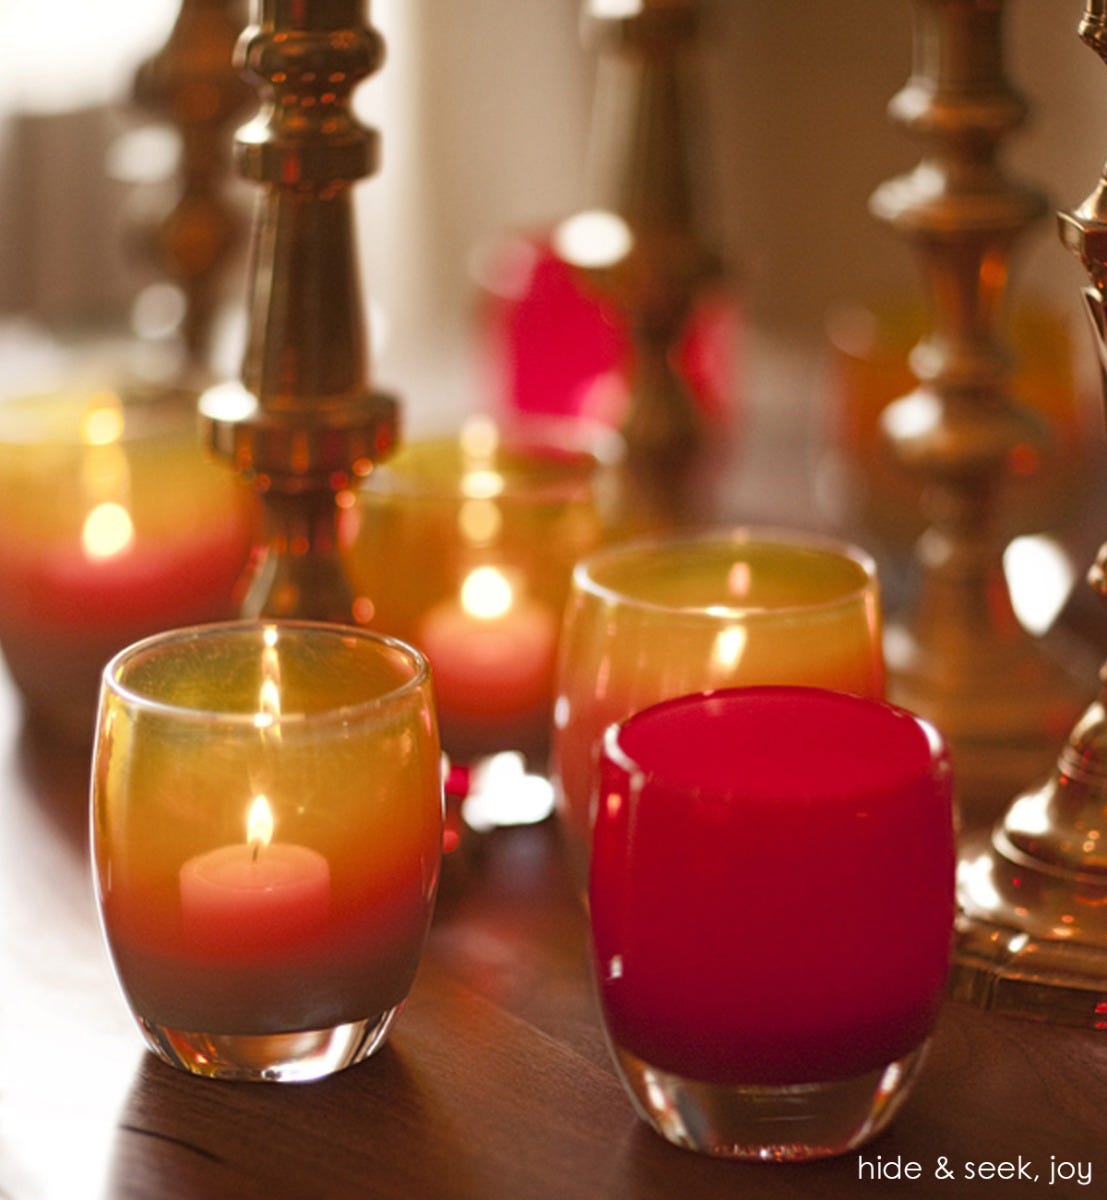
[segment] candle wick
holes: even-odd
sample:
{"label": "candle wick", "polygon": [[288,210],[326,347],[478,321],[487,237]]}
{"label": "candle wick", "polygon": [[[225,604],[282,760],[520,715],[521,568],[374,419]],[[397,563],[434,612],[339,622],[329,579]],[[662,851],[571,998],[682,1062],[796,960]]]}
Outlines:
{"label": "candle wick", "polygon": [[261,840],[254,840],[252,847],[252,854],[251,861],[255,864],[258,860],[261,843]]}

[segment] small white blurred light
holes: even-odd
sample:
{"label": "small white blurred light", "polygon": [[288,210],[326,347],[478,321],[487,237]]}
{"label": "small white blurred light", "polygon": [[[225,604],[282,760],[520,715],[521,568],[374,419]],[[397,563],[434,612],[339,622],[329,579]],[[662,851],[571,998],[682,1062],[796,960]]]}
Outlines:
{"label": "small white blurred light", "polygon": [[527,773],[523,757],[515,751],[497,753],[481,763],[473,773],[470,790],[462,806],[462,816],[468,826],[478,832],[487,832],[496,828],[535,824],[549,817],[554,807],[554,791],[549,781],[543,777]]}
{"label": "small white blurred light", "polygon": [[593,210],[580,213],[563,221],[556,229],[553,236],[554,247],[561,257],[578,267],[595,269],[611,266],[625,258],[633,246],[633,236],[627,223],[614,213],[600,210]]}
{"label": "small white blurred light", "polygon": [[1004,567],[1014,609],[1021,624],[1032,634],[1041,635],[1049,629],[1059,614],[1074,585],[1076,576],[1071,560],[1059,544],[1047,535],[1030,535],[1014,539],[1004,552]]}

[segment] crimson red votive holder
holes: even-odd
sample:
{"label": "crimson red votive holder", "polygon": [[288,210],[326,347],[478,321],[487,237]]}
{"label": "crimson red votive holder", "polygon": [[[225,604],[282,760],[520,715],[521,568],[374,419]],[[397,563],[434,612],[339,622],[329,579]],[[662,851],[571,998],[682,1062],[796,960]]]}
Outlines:
{"label": "crimson red votive holder", "polygon": [[955,848],[949,758],[938,731],[914,715],[881,701],[811,687],[752,687],[682,696],[642,711],[609,729],[604,740],[590,880],[590,908],[595,972],[605,1031],[622,1081],[640,1115],[670,1142],[716,1156],[768,1160],[799,1160],[841,1154],[874,1137],[899,1111],[915,1079],[945,991],[954,909]]}

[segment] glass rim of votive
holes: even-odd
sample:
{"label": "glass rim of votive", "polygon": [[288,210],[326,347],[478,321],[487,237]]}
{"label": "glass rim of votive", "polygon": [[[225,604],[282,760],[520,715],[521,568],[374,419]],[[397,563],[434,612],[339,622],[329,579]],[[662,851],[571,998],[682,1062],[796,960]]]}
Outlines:
{"label": "glass rim of votive", "polygon": [[[69,386],[62,383],[55,389],[0,395],[0,446],[15,448],[30,446],[50,446],[66,449],[95,449],[100,446],[157,439],[186,427],[194,430],[197,391],[180,385],[130,384],[123,386],[83,387],[79,383]],[[95,430],[83,418],[100,412],[118,412],[119,423]],[[72,409],[73,424],[61,424],[51,417],[59,405]]]}
{"label": "glass rim of votive", "polygon": [[[626,446],[619,432],[596,421],[537,415],[503,420],[482,414],[472,414],[450,428],[429,429],[408,437],[396,456],[377,467],[366,480],[362,490],[369,495],[461,500],[552,499],[622,461]],[[457,453],[457,460],[436,471],[405,470],[405,457],[439,449]],[[528,454],[538,463],[540,454],[552,461],[552,455],[562,455],[561,469],[547,478],[528,478],[519,465]],[[477,449],[471,453],[471,463],[466,465],[462,439],[475,433]],[[515,455],[516,463],[498,465],[497,456]],[[484,451],[479,446],[482,435],[490,439]],[[481,476],[499,476],[499,482]]]}
{"label": "glass rim of votive", "polygon": [[308,712],[296,711],[282,712],[273,718],[274,726],[319,725],[345,722],[415,693],[432,678],[428,659],[415,647],[400,639],[361,627],[334,622],[292,618],[268,618],[260,617],[202,623],[158,632],[141,639],[118,651],[104,666],[102,676],[104,687],[123,703],[148,713],[169,717],[179,721],[203,723],[218,722],[224,726],[258,729],[258,713],[206,707],[193,707],[150,696],[122,682],[119,674],[129,661],[158,648],[238,633],[263,635],[266,629],[322,634],[340,639],[353,639],[393,649],[412,664],[412,675],[394,687],[353,703],[344,703]]}
{"label": "glass rim of votive", "polygon": [[[778,618],[797,613],[829,612],[855,603],[871,590],[879,591],[877,563],[870,553],[853,543],[827,535],[775,526],[744,525],[648,537],[612,544],[579,561],[574,567],[572,577],[574,586],[583,592],[613,604],[678,618],[716,620],[723,619],[741,620],[761,616]],[[737,602],[673,603],[643,596],[598,580],[597,573],[602,569],[672,549],[687,550],[697,546],[740,547],[745,545],[772,546],[821,554],[851,563],[860,572],[855,585],[823,599],[785,604],[753,604]]]}
{"label": "glass rim of votive", "polygon": [[[825,797],[845,793],[858,797],[888,787],[905,787],[927,772],[937,771],[948,776],[952,770],[948,746],[939,729],[920,714],[884,699],[811,686],[782,684],[712,689],[675,696],[653,704],[607,726],[602,737],[602,756],[633,778],[676,791],[694,787],[703,798],[725,799],[741,791],[749,794],[750,786],[711,786],[698,777],[696,783],[671,772],[669,764],[659,767],[641,761],[645,756],[630,752],[623,740],[642,727],[687,708],[700,708],[713,701],[726,705],[732,702],[742,705],[777,700],[849,709],[864,716],[870,728],[878,721],[886,728],[911,726],[910,738],[918,752],[909,768],[882,778],[872,771],[863,785],[842,783],[823,767],[819,767],[817,785]],[[772,764],[773,782],[763,790],[780,793],[770,798],[777,800],[797,786],[781,787],[781,781],[792,777]],[[656,734],[644,743],[654,752],[662,749]],[[680,741],[688,749],[687,730]],[[810,789],[801,786],[798,790],[806,795]],[[901,738],[899,749],[909,749]]]}

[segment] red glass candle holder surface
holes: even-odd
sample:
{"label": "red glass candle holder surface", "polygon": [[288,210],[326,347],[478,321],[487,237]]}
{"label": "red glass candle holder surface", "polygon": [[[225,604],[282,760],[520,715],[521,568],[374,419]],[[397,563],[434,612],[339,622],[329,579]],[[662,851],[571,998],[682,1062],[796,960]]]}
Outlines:
{"label": "red glass candle holder surface", "polygon": [[105,669],[93,768],[93,863],[101,919],[119,982],[148,1045],[162,1060],[197,1075],[247,1081],[306,1081],[361,1061],[382,1045],[411,987],[429,924],[438,880],[443,823],[440,755],[428,663],[405,644],[351,627],[288,621],[213,624],[159,634],[120,653]]}
{"label": "red glass candle holder surface", "polygon": [[[622,253],[630,235],[623,221],[605,212],[584,212],[541,235],[504,237],[479,256],[478,272],[482,364],[495,411],[509,418],[517,414],[581,418],[620,427],[630,404],[636,368],[634,341],[627,312],[616,295],[604,293],[582,263],[605,263]],[[670,365],[713,436],[732,436],[738,424],[737,397],[745,314],[737,290],[723,281],[701,288],[671,348]]]}
{"label": "red glass candle holder surface", "polygon": [[604,744],[590,883],[594,963],[605,1028],[622,1079],[640,1114],[669,1141],[718,1156],[776,1160],[821,1157],[848,1151],[879,1132],[899,1109],[916,1075],[945,990],[953,916],[954,839],[949,761],[938,732],[914,715],[879,701],[814,688],[761,687],[696,694],[664,702],[609,728]]}

